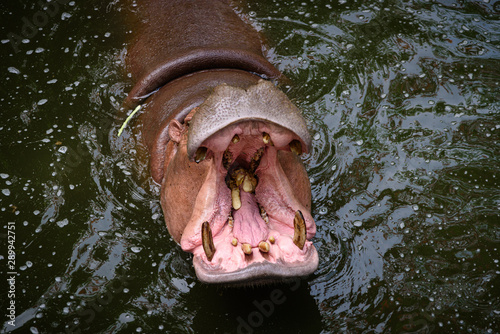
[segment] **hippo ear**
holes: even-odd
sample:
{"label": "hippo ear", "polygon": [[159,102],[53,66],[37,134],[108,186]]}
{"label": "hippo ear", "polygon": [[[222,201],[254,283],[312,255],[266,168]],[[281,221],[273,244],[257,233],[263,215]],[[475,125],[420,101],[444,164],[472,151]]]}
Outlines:
{"label": "hippo ear", "polygon": [[184,131],[184,127],[180,122],[175,119],[174,119],[170,121],[169,125],[168,132],[170,139],[177,143],[179,143],[181,139],[183,131]]}

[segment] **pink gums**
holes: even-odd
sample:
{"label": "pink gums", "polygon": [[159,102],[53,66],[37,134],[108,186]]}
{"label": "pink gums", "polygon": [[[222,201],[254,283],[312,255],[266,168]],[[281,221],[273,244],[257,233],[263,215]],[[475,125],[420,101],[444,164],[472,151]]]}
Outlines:
{"label": "pink gums", "polygon": [[247,243],[254,247],[258,246],[260,241],[266,241],[269,231],[268,227],[264,220],[261,218],[255,195],[245,192],[241,189],[240,193],[241,203],[242,203],[241,208],[233,212],[234,222],[233,233],[235,238],[241,243]]}

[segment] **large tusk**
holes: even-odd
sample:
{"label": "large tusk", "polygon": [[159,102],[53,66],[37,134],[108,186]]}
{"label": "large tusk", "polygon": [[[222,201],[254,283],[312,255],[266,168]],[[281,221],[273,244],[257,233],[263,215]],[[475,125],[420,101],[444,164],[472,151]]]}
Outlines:
{"label": "large tusk", "polygon": [[240,189],[237,187],[235,187],[231,189],[232,206],[235,210],[239,210],[241,207]]}
{"label": "large tusk", "polygon": [[304,246],[306,239],[306,227],[304,218],[300,210],[297,210],[295,214],[294,223],[294,235],[293,240],[294,244],[302,250]]}
{"label": "large tusk", "polygon": [[210,227],[209,223],[206,221],[202,224],[202,240],[203,248],[208,260],[211,261],[214,255],[216,250],[213,241],[212,233]]}

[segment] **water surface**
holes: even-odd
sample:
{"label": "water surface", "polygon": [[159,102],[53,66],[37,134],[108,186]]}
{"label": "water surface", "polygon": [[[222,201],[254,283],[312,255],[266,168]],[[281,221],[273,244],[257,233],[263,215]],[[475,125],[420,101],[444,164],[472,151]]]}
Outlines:
{"label": "water surface", "polygon": [[[130,32],[125,18],[137,9],[121,1],[13,1],[0,4],[2,19],[0,52],[2,80],[0,102],[0,215],[2,223],[1,277],[11,271],[7,266],[8,226],[15,225],[15,291],[16,319],[14,328],[4,316],[1,332],[28,333],[278,333],[403,333],[455,332],[498,333],[500,326],[500,142],[500,1],[468,1],[256,1],[240,9],[267,38],[269,58],[293,83],[283,89],[303,110],[314,138],[312,154],[303,157],[312,183],[314,217],[319,228],[314,243],[320,254],[320,267],[310,278],[283,285],[228,290],[198,283],[188,254],[181,251],[164,227],[157,186],[149,179],[147,165],[139,158],[142,149],[129,127],[119,139],[116,132],[125,118],[119,107],[132,85],[123,72],[123,60]],[[1,310],[8,308],[7,283],[3,283]]]}

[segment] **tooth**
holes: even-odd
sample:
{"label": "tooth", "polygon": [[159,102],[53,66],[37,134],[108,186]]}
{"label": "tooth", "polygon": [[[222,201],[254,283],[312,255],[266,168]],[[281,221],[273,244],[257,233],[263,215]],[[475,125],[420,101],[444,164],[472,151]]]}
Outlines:
{"label": "tooth", "polygon": [[252,176],[251,175],[247,175],[244,177],[243,184],[243,190],[248,193],[250,193],[254,192],[256,187],[257,183],[256,179]]}
{"label": "tooth", "polygon": [[230,228],[233,228],[234,224],[234,220],[231,214],[230,214],[228,218],[228,224]]}
{"label": "tooth", "polygon": [[273,244],[275,243],[275,237],[274,236],[270,236],[269,239],[270,243]]}
{"label": "tooth", "polygon": [[269,252],[270,248],[269,244],[265,241],[261,241],[258,246],[260,251],[265,253]]}
{"label": "tooth", "polygon": [[290,150],[297,155],[300,155],[302,152],[302,147],[301,142],[295,139],[291,141],[289,145],[290,146]]}
{"label": "tooth", "polygon": [[247,243],[243,243],[242,245],[242,249],[245,254],[250,255],[252,254],[252,249],[251,245]]}
{"label": "tooth", "polygon": [[235,187],[236,188],[232,188],[231,192],[232,204],[233,208],[236,210],[240,209],[241,205],[240,192],[239,188]]}
{"label": "tooth", "polygon": [[259,150],[258,149],[252,158],[252,159],[250,163],[250,167],[249,171],[253,174],[259,165],[260,164],[260,160],[264,151],[265,150],[261,147]]}
{"label": "tooth", "polygon": [[209,223],[206,220],[202,225],[202,240],[203,248],[208,260],[211,261],[214,255],[216,250],[213,241],[212,234]]}
{"label": "tooth", "polygon": [[199,147],[196,152],[195,155],[195,162],[198,163],[202,161],[206,158],[207,150],[207,148],[205,147]]}
{"label": "tooth", "polygon": [[228,170],[231,165],[232,161],[232,154],[227,148],[223,155],[223,165],[226,170]]}
{"label": "tooth", "polygon": [[267,224],[269,223],[269,219],[266,212],[264,208],[259,204],[259,208],[261,217],[266,223]]}
{"label": "tooth", "polygon": [[267,133],[263,132],[263,141],[265,145],[266,143],[266,145],[270,143],[271,141],[270,135]]}
{"label": "tooth", "polygon": [[297,210],[295,214],[294,223],[294,234],[293,241],[296,246],[302,250],[304,246],[306,239],[306,227],[304,218],[300,210]]}
{"label": "tooth", "polygon": [[244,170],[242,169],[237,169],[233,174],[233,176],[235,180],[236,186],[239,187],[244,180],[246,174]]}
{"label": "tooth", "polygon": [[235,134],[232,139],[232,143],[233,143],[235,144],[239,142],[240,140],[239,136],[236,134]]}
{"label": "tooth", "polygon": [[231,241],[231,243],[233,246],[237,246],[238,242],[238,240],[237,239],[233,237]]}

